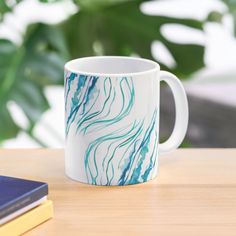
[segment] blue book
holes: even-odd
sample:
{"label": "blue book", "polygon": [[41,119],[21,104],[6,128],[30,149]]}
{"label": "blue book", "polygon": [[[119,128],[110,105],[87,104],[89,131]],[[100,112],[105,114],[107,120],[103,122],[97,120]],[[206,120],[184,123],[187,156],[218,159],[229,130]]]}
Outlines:
{"label": "blue book", "polygon": [[0,176],[0,219],[1,219],[21,209],[26,207],[31,204],[43,198],[48,195],[48,186],[46,183],[35,181],[27,180],[16,178],[4,176]]}

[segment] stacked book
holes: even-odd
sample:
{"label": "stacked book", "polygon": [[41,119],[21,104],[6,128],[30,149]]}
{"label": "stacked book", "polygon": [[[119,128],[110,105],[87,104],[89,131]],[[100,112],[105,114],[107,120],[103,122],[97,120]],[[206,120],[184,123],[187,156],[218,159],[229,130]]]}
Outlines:
{"label": "stacked book", "polygon": [[53,206],[51,201],[47,200],[48,190],[48,186],[46,183],[22,179],[3,176],[0,176],[0,236],[11,236],[20,235],[49,219],[53,216]]}

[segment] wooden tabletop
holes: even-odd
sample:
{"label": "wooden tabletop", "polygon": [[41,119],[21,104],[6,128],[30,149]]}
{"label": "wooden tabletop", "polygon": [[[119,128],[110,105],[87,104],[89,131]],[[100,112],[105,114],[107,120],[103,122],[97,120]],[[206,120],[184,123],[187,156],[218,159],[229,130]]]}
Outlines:
{"label": "wooden tabletop", "polygon": [[30,231],[25,235],[32,236],[65,236],[76,235],[116,236],[121,235],[134,236],[154,236],[171,235],[190,236],[215,235],[226,236],[236,235],[236,149],[181,149],[170,154],[160,157],[160,167],[158,177],[154,180],[144,184],[122,187],[103,187],[91,186],[72,181],[65,176],[63,150],[32,149],[34,150],[0,150],[0,174],[44,181],[49,183],[50,199],[54,201],[55,214],[54,218]]}

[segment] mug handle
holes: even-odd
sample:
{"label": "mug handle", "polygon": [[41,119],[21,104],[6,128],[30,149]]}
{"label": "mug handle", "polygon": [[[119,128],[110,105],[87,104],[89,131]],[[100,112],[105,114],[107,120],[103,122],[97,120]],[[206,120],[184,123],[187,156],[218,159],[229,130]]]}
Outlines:
{"label": "mug handle", "polygon": [[179,79],[174,75],[171,73],[164,71],[160,71],[160,81],[163,81],[167,83],[171,89],[174,97],[175,105],[175,111],[176,115],[174,128],[171,135],[170,136],[164,143],[159,144],[159,152],[160,154],[164,154],[168,152],[176,149],[180,145],[184,138],[187,130],[189,114],[188,107],[187,97],[183,86]]}

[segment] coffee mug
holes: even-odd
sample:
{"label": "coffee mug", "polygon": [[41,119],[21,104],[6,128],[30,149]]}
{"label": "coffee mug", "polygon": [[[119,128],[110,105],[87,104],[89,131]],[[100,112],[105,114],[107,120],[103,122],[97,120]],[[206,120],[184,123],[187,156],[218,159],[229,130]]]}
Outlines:
{"label": "coffee mug", "polygon": [[[158,172],[158,155],[174,150],[181,144],[186,132],[188,121],[188,107],[186,95],[183,86],[176,76],[168,72],[160,71],[160,67],[156,62],[146,59],[130,57],[108,56],[101,56],[75,59],[66,63],[65,68],[65,132],[66,136],[65,159],[65,166],[66,174],[73,179],[85,183],[95,185],[125,185],[143,183],[156,177]],[[159,144],[159,107],[160,81],[165,81],[170,87],[174,96],[176,112],[175,126],[169,139],[163,143]]]}

